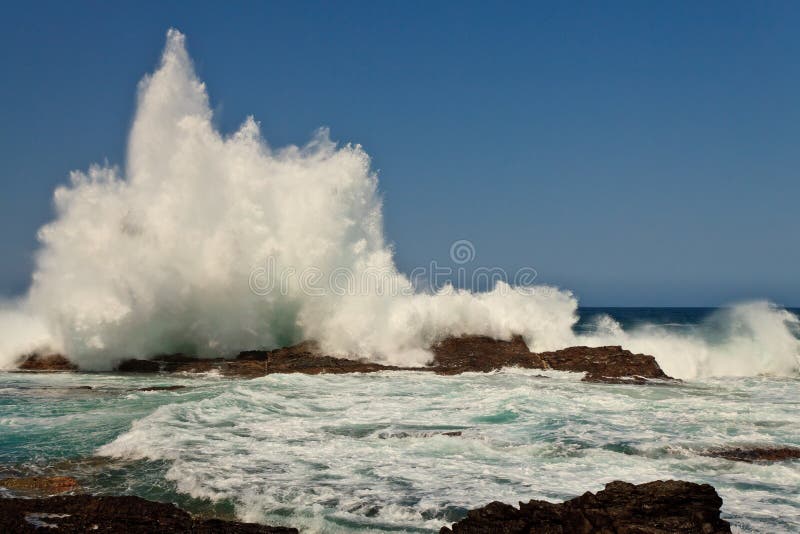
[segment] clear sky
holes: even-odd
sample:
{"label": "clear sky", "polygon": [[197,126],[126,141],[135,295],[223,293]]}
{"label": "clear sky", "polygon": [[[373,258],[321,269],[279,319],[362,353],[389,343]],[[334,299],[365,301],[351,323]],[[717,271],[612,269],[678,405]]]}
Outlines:
{"label": "clear sky", "polygon": [[768,298],[785,305],[800,305],[800,221],[797,208],[800,197],[800,2],[574,2],[566,3],[346,2],[220,2],[206,6],[199,2],[6,2],[0,18],[0,259],[0,295],[22,294],[29,282],[38,228],[52,217],[52,190],[74,170],[102,160],[122,164],[138,79],[155,68],[169,26],[184,32],[201,78],[206,82],[221,130],[231,131],[252,113],[272,146],[305,142],[318,126],[329,126],[334,140],[360,142],[374,159],[384,197],[387,236],[395,245],[398,264],[406,271],[433,260],[446,261],[454,239],[470,239],[478,250],[474,264],[507,268],[535,267],[541,281],[573,289],[585,305],[716,305],[747,298]]}

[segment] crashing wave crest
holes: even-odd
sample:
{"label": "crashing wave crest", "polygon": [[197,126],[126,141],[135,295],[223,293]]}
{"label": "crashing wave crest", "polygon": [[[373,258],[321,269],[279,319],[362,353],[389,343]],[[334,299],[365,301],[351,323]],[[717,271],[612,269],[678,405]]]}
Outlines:
{"label": "crashing wave crest", "polygon": [[[10,366],[22,352],[44,347],[65,352],[83,368],[107,370],[122,358],[180,351],[207,356],[229,355],[245,349],[284,345],[308,338],[317,339],[326,352],[367,356],[383,362],[422,365],[429,359],[428,345],[449,335],[482,334],[504,339],[521,333],[532,350],[550,350],[573,344],[622,344],[631,350],[654,354],[668,373],[685,378],[721,374],[796,373],[799,344],[789,328],[799,320],[790,313],[767,304],[745,304],[720,313],[731,329],[720,343],[711,343],[702,335],[680,337],[654,328],[625,332],[619,327],[589,336],[574,335],[578,301],[567,291],[538,287],[519,292],[501,282],[490,292],[473,293],[448,287],[436,293],[419,292],[394,265],[392,249],[384,239],[381,203],[369,157],[360,145],[336,146],[324,128],[304,147],[271,148],[261,136],[258,123],[250,116],[234,134],[225,137],[215,129],[205,85],[197,78],[180,32],[170,29],[159,69],[140,83],[138,105],[129,140],[126,169],[94,165],[86,172],[72,172],[70,184],[55,190],[56,219],[40,230],[41,248],[27,299],[0,312],[5,338],[0,346],[0,366]],[[315,273],[321,280],[345,269],[358,281],[374,271],[381,277],[345,293],[308,294],[297,277],[288,277],[279,289],[265,294],[252,291],[252,275],[268,258],[275,273]]]}

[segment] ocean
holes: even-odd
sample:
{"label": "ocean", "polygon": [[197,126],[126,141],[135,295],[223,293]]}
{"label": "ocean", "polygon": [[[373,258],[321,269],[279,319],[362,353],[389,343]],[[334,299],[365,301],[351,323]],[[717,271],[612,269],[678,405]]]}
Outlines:
{"label": "ocean", "polygon": [[[711,447],[738,445],[800,445],[800,376],[693,377],[675,385],[648,386],[581,383],[579,373],[508,369],[499,372],[445,376],[408,372],[342,375],[275,375],[249,380],[204,376],[0,373],[0,476],[42,474],[75,476],[88,493],[137,496],[175,503],[194,513],[299,527],[309,532],[432,532],[464,516],[467,510],[497,500],[514,504],[531,499],[565,500],[618,479],[636,483],[659,479],[678,479],[712,484],[724,500],[722,515],[740,532],[797,532],[800,528],[800,461],[751,465],[702,455]],[[679,337],[706,328],[718,310],[693,308],[583,308],[575,334],[590,336],[611,319],[626,331],[659,328]],[[185,385],[176,391],[137,391],[153,385]]]}
{"label": "ocean", "polygon": [[[703,454],[721,445],[800,445],[799,313],[765,301],[741,302],[719,309],[638,308],[578,309],[578,297],[567,288],[539,286],[534,264],[512,273],[485,263],[471,240],[459,239],[450,245],[449,263],[402,272],[395,263],[396,251],[384,231],[383,198],[369,153],[358,142],[338,144],[323,127],[304,146],[276,146],[265,139],[255,117],[247,117],[236,131],[220,131],[207,87],[197,75],[182,33],[170,28],[158,67],[140,82],[123,165],[96,164],[70,174],[69,182],[53,191],[54,218],[36,232],[39,244],[27,293],[0,301],[0,445],[0,475],[74,475],[87,493],[130,495],[174,503],[194,513],[298,527],[308,532],[433,532],[489,501],[564,500],[618,479],[636,483],[669,478],[712,483],[724,499],[723,514],[742,532],[800,531],[800,463],[741,464]],[[582,383],[580,374],[507,369],[494,373],[447,376],[410,372],[314,376],[274,374],[250,380],[205,376],[125,375],[109,372],[124,358],[181,352],[210,357],[313,340],[328,354],[361,354],[381,363],[413,368],[430,361],[430,345],[448,336],[521,337],[536,353],[576,345],[620,345],[633,352],[653,355],[666,373],[684,382],[657,386]],[[22,354],[63,353],[86,374],[13,374]],[[186,386],[172,391],[140,391],[147,386]]]}

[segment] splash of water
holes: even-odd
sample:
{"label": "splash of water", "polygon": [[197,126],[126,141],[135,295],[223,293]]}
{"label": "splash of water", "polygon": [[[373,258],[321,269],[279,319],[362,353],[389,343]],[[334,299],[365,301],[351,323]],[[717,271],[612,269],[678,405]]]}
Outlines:
{"label": "splash of water", "polygon": [[[485,295],[447,289],[435,295],[415,293],[409,280],[395,269],[391,249],[384,240],[381,204],[369,158],[360,145],[336,146],[323,129],[304,147],[271,148],[260,136],[258,124],[249,117],[235,134],[225,137],[215,130],[204,84],[197,79],[181,33],[170,29],[160,68],[140,83],[137,113],[131,130],[126,171],[98,166],[71,175],[71,184],[55,191],[57,219],[40,231],[41,249],[28,304],[49,326],[55,345],[84,367],[103,369],[124,357],[185,350],[205,355],[233,354],[252,347],[273,347],[313,337],[330,353],[369,355],[382,361],[422,364],[430,357],[425,349],[437,338],[471,332],[507,338],[515,333],[523,333],[533,346],[545,348],[569,341],[576,304],[568,293],[520,295],[504,285]],[[353,280],[373,280],[372,287],[358,287],[346,294],[308,295],[297,277],[289,278],[285,290],[259,295],[250,290],[249,277],[268,257],[276,272],[315,270],[326,278],[337,268],[353,274]],[[376,281],[364,273],[382,273]]]}
{"label": "splash of water", "polygon": [[646,324],[626,331],[612,317],[604,316],[598,319],[595,332],[580,337],[586,344],[596,346],[618,343],[632,351],[654,355],[666,373],[675,377],[687,379],[712,376],[750,376],[758,374],[789,376],[796,374],[800,363],[800,342],[797,335],[800,324],[800,319],[790,312],[767,302],[742,303],[729,307],[719,309],[696,327],[681,332],[658,325]]}
{"label": "splash of water", "polygon": [[[72,172],[70,184],[55,190],[56,219],[39,231],[41,246],[30,292],[24,303],[0,317],[5,332],[20,334],[0,347],[0,366],[10,366],[22,350],[44,346],[65,352],[84,369],[108,369],[125,357],[184,351],[206,356],[230,355],[244,349],[279,346],[315,338],[328,353],[366,356],[384,362],[420,365],[429,360],[429,344],[449,335],[480,334],[506,339],[521,333],[532,350],[550,350],[573,344],[615,343],[656,355],[668,371],[685,378],[730,372],[725,351],[736,348],[734,374],[793,372],[797,365],[798,343],[786,326],[798,319],[787,312],[763,306],[741,308],[729,318],[746,322],[749,334],[731,331],[728,342],[712,347],[701,339],[672,338],[662,333],[625,332],[581,338],[572,333],[578,303],[570,292],[552,289],[517,291],[500,282],[491,292],[475,293],[447,288],[436,293],[421,293],[395,266],[391,249],[384,239],[381,203],[369,157],[360,145],[337,146],[323,128],[306,146],[274,149],[261,137],[258,123],[250,116],[235,134],[224,136],[214,128],[206,88],[195,74],[182,33],[170,29],[159,69],[140,83],[137,111],[130,135],[126,169],[94,165],[86,172]],[[288,277],[282,290],[258,295],[247,282],[268,257],[275,272],[312,272],[325,280],[341,269],[370,284],[344,293],[308,294],[297,277]],[[13,326],[29,316],[26,329]],[[379,280],[364,275],[381,272]]]}

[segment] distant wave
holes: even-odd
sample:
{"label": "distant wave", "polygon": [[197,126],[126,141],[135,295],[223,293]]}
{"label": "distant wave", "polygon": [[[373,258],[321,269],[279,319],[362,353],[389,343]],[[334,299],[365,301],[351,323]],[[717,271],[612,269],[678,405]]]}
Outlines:
{"label": "distant wave", "polygon": [[[789,374],[796,372],[798,355],[797,316],[767,303],[742,304],[718,313],[697,335],[683,335],[653,326],[626,331],[608,319],[594,334],[574,335],[572,328],[577,320],[577,299],[568,291],[551,288],[514,291],[502,282],[489,292],[474,293],[449,287],[434,293],[421,292],[395,267],[392,248],[385,242],[378,182],[361,145],[337,146],[323,128],[307,145],[273,149],[261,136],[258,123],[250,116],[235,134],[225,136],[215,129],[205,85],[197,78],[180,32],[170,29],[159,68],[140,82],[137,109],[130,134],[125,170],[96,164],[84,172],[72,172],[70,184],[55,190],[56,219],[38,232],[41,245],[28,297],[0,312],[0,322],[5,338],[0,345],[0,366],[9,367],[22,352],[46,348],[65,352],[85,369],[109,369],[121,358],[187,350],[205,356],[229,355],[245,349],[285,345],[308,338],[318,340],[325,351],[343,355],[360,355],[386,362],[422,366],[430,357],[427,346],[449,335],[480,334],[504,339],[520,333],[532,350],[548,350],[576,344],[618,344],[655,355],[668,373],[685,379],[712,375]],[[379,270],[382,281],[347,294],[308,295],[292,277],[280,291],[257,295],[247,281],[268,257],[279,271],[305,272],[311,269],[326,277],[342,268],[357,275]]]}
{"label": "distant wave", "polygon": [[797,333],[800,328],[800,319],[793,313],[768,302],[762,301],[737,304],[717,310],[699,324],[678,330],[663,324],[643,324],[625,331],[620,324],[608,315],[602,315],[595,319],[593,332],[582,334],[577,337],[588,345],[620,344],[632,351],[654,355],[665,372],[675,377],[688,379],[712,376],[749,376],[761,374],[792,375],[797,373],[800,356],[800,342]]}

